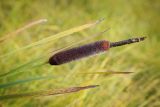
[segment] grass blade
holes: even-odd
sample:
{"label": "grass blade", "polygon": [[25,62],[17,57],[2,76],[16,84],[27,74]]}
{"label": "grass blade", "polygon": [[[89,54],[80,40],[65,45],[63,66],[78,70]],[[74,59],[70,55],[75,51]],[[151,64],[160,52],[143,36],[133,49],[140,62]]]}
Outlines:
{"label": "grass blade", "polygon": [[54,40],[59,39],[68,35],[70,35],[76,32],[78,32],[85,29],[89,28],[98,24],[103,20],[98,20],[98,21],[91,23],[83,25],[76,27],[70,29],[59,33],[48,37],[38,41],[30,44],[21,48],[8,53],[4,55],[1,55],[0,57],[4,57],[15,53],[19,51],[20,51],[33,47],[47,43]]}
{"label": "grass blade", "polygon": [[0,43],[1,43],[6,40],[10,38],[12,35],[12,37],[15,36],[21,32],[22,32],[27,29],[39,24],[41,24],[48,21],[46,20],[48,19],[41,19],[34,21],[20,28],[19,28],[13,32],[12,32],[8,34],[4,37],[0,38]]}
{"label": "grass blade", "polygon": [[36,77],[30,78],[23,80],[18,80],[16,81],[3,84],[0,84],[0,88],[5,88],[16,85],[25,83],[34,81],[48,79],[52,79],[56,77],[50,76],[45,76],[43,77]]}
{"label": "grass blade", "polygon": [[110,72],[90,72],[80,73],[83,74],[103,74],[107,75],[120,74],[129,74],[134,72],[120,72],[112,71]]}
{"label": "grass blade", "polygon": [[0,78],[7,76],[11,74],[13,74],[19,71],[20,69],[21,71],[23,67],[23,69],[27,67],[28,68],[30,67],[28,66],[33,66],[35,62],[38,62],[41,58],[42,57],[35,59],[34,59],[25,63],[18,66],[19,67],[14,68],[11,70],[5,73],[1,74],[0,73]]}
{"label": "grass blade", "polygon": [[63,94],[76,92],[87,89],[92,88],[94,88],[98,86],[99,85],[88,85],[90,86],[78,87],[72,87],[60,89],[54,90],[55,89],[45,91],[33,92],[31,93],[17,94],[8,95],[0,96],[0,100],[5,100],[19,98],[30,97],[34,97],[47,96],[54,95]]}

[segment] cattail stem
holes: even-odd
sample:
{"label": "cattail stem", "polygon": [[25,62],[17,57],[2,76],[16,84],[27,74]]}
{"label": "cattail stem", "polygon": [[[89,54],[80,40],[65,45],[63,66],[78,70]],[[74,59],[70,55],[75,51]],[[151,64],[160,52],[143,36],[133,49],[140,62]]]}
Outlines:
{"label": "cattail stem", "polygon": [[145,40],[146,37],[140,37],[138,38],[134,38],[126,40],[124,40],[116,42],[111,42],[110,44],[110,48],[120,46],[129,44],[139,42]]}

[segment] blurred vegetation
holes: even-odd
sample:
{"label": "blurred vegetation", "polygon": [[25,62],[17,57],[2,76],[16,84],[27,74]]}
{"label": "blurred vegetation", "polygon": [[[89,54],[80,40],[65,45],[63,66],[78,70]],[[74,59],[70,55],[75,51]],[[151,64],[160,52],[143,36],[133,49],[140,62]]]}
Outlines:
{"label": "blurred vegetation", "polygon": [[[28,23],[29,22],[43,18],[48,19],[48,22],[44,24],[38,25],[23,31],[15,36],[8,39],[0,44],[0,75],[16,68],[17,73],[4,77],[0,77],[0,95],[4,95],[16,93],[23,93],[49,89],[76,86],[81,86],[93,84],[98,84],[100,87],[75,93],[56,96],[41,97],[35,98],[17,99],[0,101],[0,106],[9,107],[40,107],[46,106],[65,107],[63,106],[72,107],[140,107],[160,107],[160,65],[160,52],[159,48],[160,44],[159,28],[160,22],[160,4],[159,0],[115,0],[117,1],[109,0],[47,0],[49,1],[41,0],[20,0],[22,1],[14,0],[0,0],[0,38],[5,37],[8,33],[12,32]],[[139,36],[148,36],[147,40],[141,43],[134,44],[112,49],[110,51],[100,55],[59,66],[51,66],[48,64],[41,64],[41,62],[46,61],[49,56],[47,58],[43,58],[37,61],[35,59],[40,57],[45,54],[47,50],[53,50],[64,47],[71,44],[84,39],[98,32],[102,31],[107,28],[111,28],[109,31],[102,35],[90,39],[80,44],[87,44],[87,43],[103,39],[113,41],[121,40]],[[88,23],[93,22],[101,18],[106,18],[103,22],[95,27],[55,40],[39,46],[33,47],[6,55],[6,54],[23,48],[23,47],[40,40],[68,29]],[[101,71],[126,71],[134,72],[133,74],[123,75],[86,74],[81,74],[85,72],[98,72]],[[32,66],[35,64],[39,64],[36,66]],[[26,80],[26,82],[20,81],[22,80]],[[22,65],[22,67],[18,68],[17,67]]]}

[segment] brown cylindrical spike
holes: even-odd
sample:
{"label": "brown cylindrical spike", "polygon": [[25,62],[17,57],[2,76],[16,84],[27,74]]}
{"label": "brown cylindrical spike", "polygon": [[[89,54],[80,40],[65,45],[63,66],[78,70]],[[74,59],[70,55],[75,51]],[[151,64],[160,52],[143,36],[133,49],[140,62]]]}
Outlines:
{"label": "brown cylindrical spike", "polygon": [[77,47],[70,49],[62,51],[57,53],[51,57],[50,56],[49,63],[52,65],[59,65],[70,62],[74,60],[76,60],[87,57],[93,55],[103,52],[104,52],[110,48],[124,45],[138,42],[142,41],[147,37],[141,37],[137,38],[134,38],[130,39],[117,42],[113,42],[109,43],[111,42],[105,40],[99,41],[82,46],[78,47]]}
{"label": "brown cylindrical spike", "polygon": [[109,49],[110,45],[109,41],[101,40],[103,41],[99,41],[92,43],[82,46],[78,47],[63,51],[59,52],[54,55],[49,59],[49,63],[52,65],[58,65],[70,62],[74,60],[80,59],[85,57],[100,53],[100,52],[104,52]]}

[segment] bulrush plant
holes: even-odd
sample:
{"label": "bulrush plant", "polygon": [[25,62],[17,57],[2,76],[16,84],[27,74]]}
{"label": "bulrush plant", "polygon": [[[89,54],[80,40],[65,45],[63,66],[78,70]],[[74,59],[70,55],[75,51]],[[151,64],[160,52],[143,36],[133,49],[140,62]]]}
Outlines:
{"label": "bulrush plant", "polygon": [[[160,65],[160,35],[159,25],[160,20],[159,7],[159,0],[131,0],[119,0],[117,1],[109,0],[40,0],[1,0],[0,3],[0,81],[0,107],[160,107],[160,71],[159,73]],[[101,53],[99,50],[104,46],[96,44],[93,50],[90,45],[97,42],[104,43],[103,40],[110,44],[113,42],[117,42],[134,38],[140,38],[144,36],[148,36],[144,41],[116,47],[109,47],[106,52],[103,47]],[[81,48],[86,51],[77,56],[68,50],[80,49]],[[105,21],[97,21],[93,21],[101,17],[105,17]],[[49,59],[56,62],[57,65],[52,65],[49,63]],[[59,55],[61,53],[65,53],[66,59]],[[91,86],[100,85],[92,89],[87,86]],[[85,46],[89,44],[89,48],[87,51]],[[69,53],[70,57],[66,56],[66,51]],[[96,49],[98,45],[98,53],[97,53]],[[78,89],[83,89],[80,91],[75,91]],[[67,63],[59,63],[65,61]]]}
{"label": "bulrush plant", "polygon": [[[138,42],[142,41],[147,37],[141,37],[133,38],[116,42],[110,42],[106,40],[97,41],[92,43],[77,47],[72,48],[73,46],[88,40],[89,39],[94,37],[99,36],[109,30],[107,29],[105,30],[85,39],[60,49],[52,51],[47,52],[43,55],[34,60],[33,59],[30,61],[21,65],[16,68],[14,68],[6,73],[0,74],[0,79],[7,78],[21,71],[22,72],[25,68],[29,69],[29,67],[37,67],[42,65],[49,64],[50,66],[55,65],[59,65],[59,68],[61,64],[68,63],[72,61],[84,58],[90,56],[105,52],[111,48],[120,46],[124,45]],[[70,93],[77,92],[86,89],[94,88],[98,86],[99,85],[87,85],[89,86],[73,87],[65,88],[61,89],[53,90],[55,89],[43,91],[39,91],[28,93],[11,94],[5,95],[0,96],[0,100],[6,100],[15,98],[30,97],[37,97],[54,95]],[[82,26],[75,27],[73,28],[48,37],[33,43],[32,43],[17,50],[13,50],[12,52],[2,55],[1,57],[4,57],[20,51],[24,50],[45,44],[46,43],[51,42],[60,38],[67,36],[85,29],[90,28],[100,23],[103,20],[99,20],[92,23],[82,25]],[[18,33],[23,31],[33,26],[48,21],[45,19],[41,19],[34,22],[32,22],[25,26],[8,35],[7,36],[0,39],[1,43],[2,42],[8,39],[12,36],[14,36],[18,35]],[[2,84],[0,86],[1,89],[8,87],[14,86],[15,85],[33,81],[38,80],[46,79],[51,77],[52,79],[52,76],[47,76],[39,78],[34,78],[23,80],[16,80],[18,81]],[[111,74],[129,74],[133,72],[116,72],[112,71],[110,72],[97,72],[87,73],[86,71],[86,74],[106,74],[110,75]],[[34,65],[34,63],[39,61],[42,57],[46,57],[47,59],[38,65]]]}
{"label": "bulrush plant", "polygon": [[[54,95],[61,94],[77,92],[85,89],[94,88],[98,86],[99,85],[87,85],[89,86],[73,87],[66,88],[60,89],[55,89],[57,90],[51,89],[53,90],[40,91],[28,93],[11,94],[5,95],[0,96],[0,101],[2,100],[6,100],[10,99],[26,97],[34,97]],[[102,21],[103,20],[98,20],[98,21],[91,23],[82,25],[82,26],[75,27],[73,28],[57,34],[36,42],[23,47],[17,50],[14,50],[10,52],[0,56],[2,58],[8,56],[10,57],[13,54],[20,51],[25,50],[29,48],[33,48],[33,47],[42,45],[48,42],[53,41],[57,39],[61,38],[65,36],[67,36],[76,32],[78,32],[84,29],[86,29],[96,25]],[[27,69],[32,65],[34,65],[34,63],[39,61],[39,59],[40,59],[45,56],[45,57],[49,55],[49,53],[53,53],[53,49],[52,51],[50,51],[44,55],[41,56],[35,59],[35,60],[33,59],[30,61],[20,65],[21,66],[16,67],[5,73],[1,74],[0,75],[0,79],[5,79],[10,77],[8,76],[12,76],[20,71],[25,69],[26,67]],[[47,21],[47,19],[41,19],[36,21],[35,21],[28,24],[23,27],[20,28],[13,32],[8,34],[0,39],[1,43],[5,41],[6,41],[12,37],[16,36],[21,32],[30,28],[35,25],[43,23]],[[46,76],[42,77],[38,77],[21,80],[19,80],[2,84],[0,86],[1,89],[9,87],[13,87],[15,85],[21,84],[34,81],[46,79],[51,78],[53,79],[53,76]],[[38,65],[39,66],[42,64]],[[69,45],[68,47],[70,47]],[[61,48],[60,50],[62,50]],[[54,52],[56,52],[55,50]],[[45,60],[44,62],[46,62]],[[35,66],[37,66],[36,64]]]}

